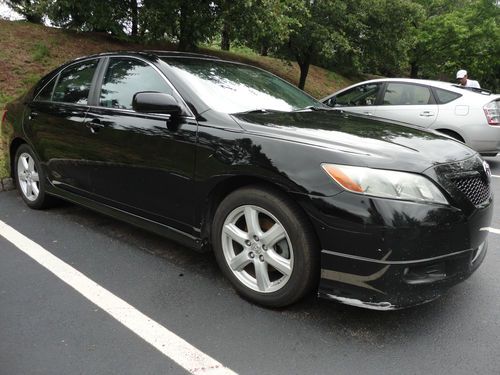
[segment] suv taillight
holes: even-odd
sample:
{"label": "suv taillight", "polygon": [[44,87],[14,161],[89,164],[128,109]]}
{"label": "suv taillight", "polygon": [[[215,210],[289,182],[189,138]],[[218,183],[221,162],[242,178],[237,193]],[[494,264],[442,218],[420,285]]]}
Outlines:
{"label": "suv taillight", "polygon": [[488,124],[491,125],[500,125],[500,100],[496,100],[489,103],[483,107],[484,112],[486,116]]}

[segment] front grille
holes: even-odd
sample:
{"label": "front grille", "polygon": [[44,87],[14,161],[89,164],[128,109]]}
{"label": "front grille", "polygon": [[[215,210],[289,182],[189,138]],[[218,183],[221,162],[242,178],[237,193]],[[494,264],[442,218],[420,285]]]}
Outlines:
{"label": "front grille", "polygon": [[489,183],[484,181],[481,177],[477,176],[473,176],[475,177],[470,177],[455,179],[454,182],[460,191],[476,206],[480,205],[490,198],[490,188]]}

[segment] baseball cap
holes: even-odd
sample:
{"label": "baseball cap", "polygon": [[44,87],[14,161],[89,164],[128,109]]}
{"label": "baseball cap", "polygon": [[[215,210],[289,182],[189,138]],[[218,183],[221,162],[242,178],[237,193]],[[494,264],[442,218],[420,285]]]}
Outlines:
{"label": "baseball cap", "polygon": [[456,74],[456,78],[459,79],[463,78],[467,75],[467,71],[462,69],[463,70],[459,70]]}

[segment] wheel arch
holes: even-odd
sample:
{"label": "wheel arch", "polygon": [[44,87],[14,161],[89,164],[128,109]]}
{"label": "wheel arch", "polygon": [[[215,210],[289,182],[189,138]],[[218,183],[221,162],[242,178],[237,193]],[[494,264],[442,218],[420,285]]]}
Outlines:
{"label": "wheel arch", "polygon": [[259,186],[276,192],[285,196],[297,205],[304,215],[304,220],[309,220],[302,206],[292,198],[292,193],[282,184],[267,180],[261,177],[255,176],[247,176],[234,176],[219,182],[211,189],[204,199],[199,210],[201,222],[201,237],[204,244],[204,248],[211,251],[210,239],[210,235],[212,228],[212,224],[216,210],[222,201],[230,194],[238,189],[248,186]]}
{"label": "wheel arch", "polygon": [[465,139],[457,132],[453,130],[442,128],[438,129],[435,130],[437,131],[444,134],[449,136],[463,143],[466,143]]}
{"label": "wheel arch", "polygon": [[9,157],[10,161],[9,162],[10,171],[10,175],[13,179],[14,177],[14,173],[15,167],[14,169],[15,156],[18,149],[22,144],[27,144],[27,142],[23,139],[19,137],[13,139],[10,145],[9,152]]}

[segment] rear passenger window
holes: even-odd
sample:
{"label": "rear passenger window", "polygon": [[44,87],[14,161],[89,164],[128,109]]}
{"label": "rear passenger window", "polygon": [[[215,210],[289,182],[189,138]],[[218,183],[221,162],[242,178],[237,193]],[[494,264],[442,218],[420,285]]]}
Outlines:
{"label": "rear passenger window", "polygon": [[401,83],[389,83],[385,92],[383,100],[383,105],[419,105],[430,104],[431,94],[429,87],[425,86],[411,84]]}
{"label": "rear passenger window", "polygon": [[52,93],[55,85],[56,79],[57,78],[53,78],[38,94],[35,99],[35,101],[50,101],[52,98]]}
{"label": "rear passenger window", "polygon": [[91,60],[72,65],[61,72],[59,79],[54,92],[52,100],[58,102],[81,104],[86,105],[88,102],[88,98],[93,76],[97,66],[97,60]]}
{"label": "rear passenger window", "polygon": [[135,93],[143,91],[152,91],[173,94],[173,91],[163,78],[149,65],[139,60],[123,58],[111,58],[104,79],[100,95],[100,105],[106,107],[124,109],[132,109],[132,100]]}
{"label": "rear passenger window", "polygon": [[436,95],[437,98],[440,104],[445,104],[450,102],[462,96],[461,95],[461,94],[442,89],[434,88]]}

